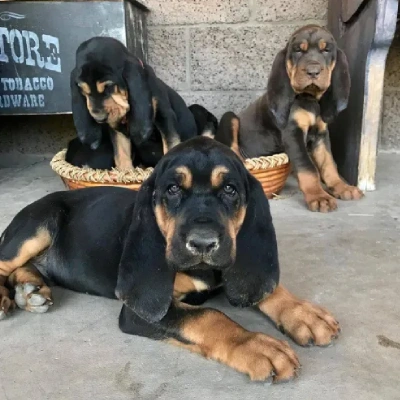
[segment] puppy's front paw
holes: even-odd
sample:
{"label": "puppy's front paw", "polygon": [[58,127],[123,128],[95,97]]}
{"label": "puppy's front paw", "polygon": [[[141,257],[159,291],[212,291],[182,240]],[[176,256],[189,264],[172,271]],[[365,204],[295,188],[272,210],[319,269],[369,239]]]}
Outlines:
{"label": "puppy's front paw", "polygon": [[306,301],[298,300],[294,300],[284,305],[278,324],[279,329],[293,339],[297,343],[302,346],[329,346],[339,335],[341,330],[339,324],[333,316],[333,315],[323,308]]}
{"label": "puppy's front paw", "polygon": [[329,190],[332,194],[335,197],[342,200],[357,200],[361,199],[364,195],[362,191],[355,186],[353,186],[349,185],[344,182],[339,182],[339,183],[329,188]]}
{"label": "puppy's front paw", "polygon": [[51,292],[50,288],[44,285],[42,286],[38,286],[32,283],[25,283],[23,284],[18,284],[15,288],[15,301],[19,308],[20,308],[33,313],[43,313],[48,311],[49,307],[53,304]]}
{"label": "puppy's front paw", "polygon": [[310,211],[327,213],[328,212],[333,211],[337,209],[337,203],[335,198],[331,196],[322,189],[320,191],[304,193],[305,199],[306,202]]}
{"label": "puppy's front paw", "polygon": [[246,332],[243,337],[238,337],[228,357],[228,364],[232,367],[241,372],[248,374],[252,380],[260,381],[265,380],[271,377],[274,383],[282,382],[290,380],[297,376],[297,372],[300,366],[299,361],[295,353],[290,347],[287,342],[281,341],[261,333]]}
{"label": "puppy's front paw", "polygon": [[277,326],[281,331],[291,337],[297,343],[303,346],[317,345],[318,346],[328,346],[333,340],[337,338],[340,332],[340,326],[331,313],[324,309],[307,301],[299,299],[288,291],[283,286],[279,285],[273,293],[257,305],[261,311],[267,315]]}

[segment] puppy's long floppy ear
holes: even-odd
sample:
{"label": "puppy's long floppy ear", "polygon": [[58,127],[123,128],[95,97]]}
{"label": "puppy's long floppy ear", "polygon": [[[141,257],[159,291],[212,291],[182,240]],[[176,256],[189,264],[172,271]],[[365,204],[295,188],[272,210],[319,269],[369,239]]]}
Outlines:
{"label": "puppy's long floppy ear", "polygon": [[152,95],[148,81],[149,77],[146,68],[151,68],[141,63],[138,59],[131,57],[125,61],[123,72],[124,79],[128,88],[128,94],[130,109],[128,116],[129,130],[130,135],[136,145],[140,145],[142,142],[147,140],[151,134],[153,129],[153,116]]}
{"label": "puppy's long floppy ear", "polygon": [[156,171],[143,184],[138,194],[134,208],[132,220],[128,230],[120,262],[116,293],[117,298],[121,300],[141,318],[151,323],[161,320],[167,312],[172,300],[174,279],[175,273],[167,266],[165,254],[165,241],[157,225],[152,205],[153,194],[156,176]]}
{"label": "puppy's long floppy ear", "polygon": [[335,66],[332,72],[331,80],[331,84],[327,91],[325,92],[320,101],[322,119],[329,124],[337,115],[347,107],[350,90],[350,74],[346,55],[341,49],[337,49],[337,58]]}
{"label": "puppy's long floppy ear", "polygon": [[72,110],[74,123],[77,133],[77,135],[81,142],[90,146],[93,150],[97,149],[101,142],[102,138],[102,128],[100,124],[96,123],[89,113],[84,96],[82,94],[77,84],[77,79],[80,71],[76,68],[71,72],[70,79],[70,84],[72,104]]}
{"label": "puppy's long floppy ear", "polygon": [[267,295],[273,292],[279,281],[279,267],[276,237],[270,212],[269,203],[265,195],[259,182],[249,173],[247,173],[249,182],[249,197],[245,219],[236,239],[236,259],[234,264],[223,273],[222,277],[226,294],[230,303],[235,306],[245,307],[257,304],[260,301]]}
{"label": "puppy's long floppy ear", "polygon": [[286,126],[290,111],[290,108],[295,98],[295,93],[292,88],[286,67],[286,59],[287,47],[280,51],[275,58],[268,81],[267,90],[267,100],[269,109],[276,121],[278,128],[282,129]]}

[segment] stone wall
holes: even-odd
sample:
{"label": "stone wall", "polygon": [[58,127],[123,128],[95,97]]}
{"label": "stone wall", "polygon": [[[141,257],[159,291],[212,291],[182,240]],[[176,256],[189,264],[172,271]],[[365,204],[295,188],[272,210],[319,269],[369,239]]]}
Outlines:
{"label": "stone wall", "polygon": [[173,0],[169,1],[145,0],[142,2],[152,10],[149,19],[149,46],[150,62],[155,68],[157,74],[170,85],[178,90],[189,104],[198,103],[202,104],[219,117],[227,110],[238,112],[263,92],[274,56],[282,48],[292,32],[298,27],[310,22],[326,24],[327,0],[227,0],[223,1],[209,0]]}
{"label": "stone wall", "polygon": [[[158,76],[178,91],[189,104],[200,103],[209,109],[219,117],[226,111],[231,110],[237,112],[263,93],[274,56],[284,45],[293,30],[307,23],[326,24],[327,0],[141,0],[150,10],[148,25],[149,35],[149,61],[154,67]],[[1,118],[0,152],[53,153],[66,145],[68,139],[75,135],[71,116],[53,116],[51,117],[23,117]],[[400,136],[397,131],[400,124],[400,74],[399,70],[400,54],[400,40],[389,55],[384,104],[384,130],[382,134],[382,145],[385,149],[400,148]]]}
{"label": "stone wall", "polygon": [[385,89],[383,105],[383,118],[381,130],[381,147],[383,150],[396,151],[400,151],[400,32],[397,31],[388,55],[385,74]]}

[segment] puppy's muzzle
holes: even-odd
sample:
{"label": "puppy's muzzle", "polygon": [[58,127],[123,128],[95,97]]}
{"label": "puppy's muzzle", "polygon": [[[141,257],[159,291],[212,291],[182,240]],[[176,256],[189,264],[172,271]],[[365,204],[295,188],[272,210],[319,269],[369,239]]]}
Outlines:
{"label": "puppy's muzzle", "polygon": [[208,256],[218,250],[219,246],[219,239],[218,235],[215,231],[208,229],[198,229],[191,232],[187,235],[186,242],[186,247],[192,255],[197,255]]}
{"label": "puppy's muzzle", "polygon": [[306,66],[305,71],[307,74],[311,79],[317,79],[321,72],[321,65],[318,63],[310,63]]}

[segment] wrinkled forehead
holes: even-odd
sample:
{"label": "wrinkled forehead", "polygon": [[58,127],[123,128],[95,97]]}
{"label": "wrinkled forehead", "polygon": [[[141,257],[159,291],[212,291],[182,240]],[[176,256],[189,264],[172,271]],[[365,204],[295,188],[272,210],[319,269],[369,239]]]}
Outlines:
{"label": "wrinkled forehead", "polygon": [[243,177],[240,173],[236,164],[232,158],[220,153],[216,154],[199,152],[194,152],[196,151],[177,157],[170,162],[165,170],[162,174],[162,182],[177,181],[184,189],[216,189],[227,183],[243,186]]}
{"label": "wrinkled forehead", "polygon": [[309,27],[301,29],[294,33],[290,41],[292,43],[300,43],[306,41],[310,44],[317,44],[321,41],[328,43],[336,43],[331,33],[320,27]]}
{"label": "wrinkled forehead", "polygon": [[113,70],[105,65],[94,63],[85,63],[80,69],[79,73],[77,77],[77,83],[86,94],[103,93],[107,84],[116,83],[117,78]]}

